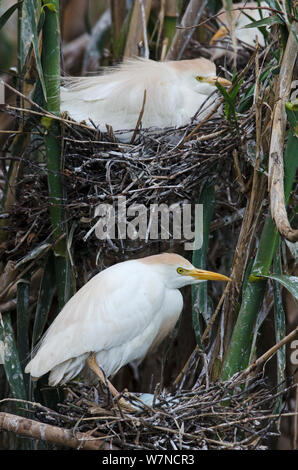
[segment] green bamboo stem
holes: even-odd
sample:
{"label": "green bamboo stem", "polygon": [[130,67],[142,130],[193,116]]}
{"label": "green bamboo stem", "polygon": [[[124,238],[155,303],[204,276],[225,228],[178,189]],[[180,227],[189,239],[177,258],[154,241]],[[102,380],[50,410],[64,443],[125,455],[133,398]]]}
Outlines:
{"label": "green bamboo stem", "polygon": [[[43,28],[42,41],[42,64],[47,98],[46,99],[45,107],[49,112],[59,115],[60,111],[60,39],[59,16],[59,0],[52,0],[50,10],[46,5],[46,0],[43,0],[45,17]],[[56,239],[66,232],[63,207],[64,196],[61,175],[61,160],[60,129],[59,124],[55,121],[47,118],[42,120],[45,130],[44,138],[48,173],[48,182],[50,206],[50,215],[53,232],[53,238]],[[54,249],[55,259],[56,279],[57,283],[59,307],[62,308],[67,299],[67,280],[68,262],[66,241],[65,238],[56,244]]]}
{"label": "green bamboo stem", "polygon": [[[282,290],[280,285],[277,281],[273,281],[274,303],[274,315],[275,335],[276,343],[279,343],[286,335],[286,321],[282,298]],[[276,354],[277,358],[277,368],[276,379],[280,389],[284,389],[286,385],[285,384],[286,352],[286,344],[278,350]],[[274,261],[274,272],[277,274],[282,274],[281,258],[280,253],[280,246],[276,253]],[[280,414],[282,406],[283,400],[282,395],[277,398],[275,406],[275,412]],[[277,425],[280,426],[280,420]]]}
{"label": "green bamboo stem", "polygon": [[[25,363],[24,359],[28,357],[29,351],[29,321],[30,317],[29,308],[30,278],[30,275],[26,274],[17,284],[17,345],[19,357],[21,358],[21,368],[24,373]],[[27,390],[29,390],[29,377],[26,373],[24,376],[24,383]]]}
{"label": "green bamboo stem", "polygon": [[[254,262],[250,279],[247,284],[239,314],[234,328],[230,347],[224,362],[221,377],[222,380],[227,380],[237,372],[244,369],[248,366],[253,328],[258,314],[261,308],[266,287],[266,280],[255,277],[269,274],[269,272],[280,236],[270,216],[268,216],[265,222],[262,233],[256,257]],[[297,163],[295,156],[297,149],[297,138],[294,133],[291,127],[284,156],[285,178],[284,188],[286,205],[288,203],[291,191],[295,178]],[[296,111],[296,118],[298,113]]]}

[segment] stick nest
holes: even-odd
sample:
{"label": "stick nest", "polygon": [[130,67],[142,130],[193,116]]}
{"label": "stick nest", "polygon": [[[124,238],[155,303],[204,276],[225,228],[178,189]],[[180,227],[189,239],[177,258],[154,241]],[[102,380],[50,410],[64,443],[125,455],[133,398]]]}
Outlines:
{"label": "stick nest", "polygon": [[[150,208],[152,204],[192,203],[197,202],[202,184],[206,181],[221,175],[217,180],[217,200],[226,199],[226,192],[232,193],[235,180],[235,172],[233,168],[233,151],[237,150],[244,174],[249,176],[253,162],[253,152],[247,151],[255,137],[254,114],[251,109],[238,116],[237,122],[226,119],[222,105],[221,117],[213,116],[191,135],[197,124],[193,122],[189,126],[178,128],[139,130],[133,144],[118,142],[110,128],[107,133],[101,133],[89,123],[85,126],[73,123],[67,118],[62,120],[62,144],[63,166],[61,173],[65,190],[65,200],[59,201],[64,207],[65,216],[69,227],[74,223],[70,245],[83,253],[92,249],[100,252],[101,258],[112,251],[115,261],[131,256],[130,252],[147,248],[152,254],[152,244],[161,243],[153,240],[98,240],[93,232],[97,220],[94,210],[100,203],[115,204],[120,196],[125,196],[127,206],[134,204],[144,204],[150,218]],[[16,190],[16,199],[6,216],[7,226],[3,228],[9,231],[10,236],[5,248],[11,252],[10,258],[19,259],[40,244],[48,240],[51,233],[49,213],[50,200],[48,195],[47,176],[48,170],[46,164],[43,145],[44,128],[36,117],[29,110],[24,128],[29,125],[33,132],[30,140],[24,147],[20,157],[22,164],[22,176],[19,180]],[[243,206],[238,190],[238,204],[226,202],[221,209],[221,217],[236,215],[235,211]],[[254,81],[253,70],[249,69],[245,75],[239,100],[243,97]],[[168,248],[168,242],[163,246],[159,245],[159,249]]]}
{"label": "stick nest", "polygon": [[149,406],[143,403],[140,398],[132,402],[133,394],[125,394],[125,399],[139,406],[139,410],[134,413],[125,413],[116,404],[112,404],[109,395],[104,400],[95,387],[87,387],[80,383],[73,384],[64,389],[66,399],[58,407],[58,412],[45,409],[36,413],[36,418],[42,422],[84,433],[90,439],[98,439],[113,448],[155,450],[187,450],[232,449],[237,450],[266,449],[272,437],[278,435],[276,425],[280,416],[273,412],[277,397],[282,393],[269,387],[260,375],[254,378],[244,391],[245,380],[239,376],[225,382],[214,382],[209,386],[197,384],[189,390],[178,389],[175,393],[155,391],[153,405]]}

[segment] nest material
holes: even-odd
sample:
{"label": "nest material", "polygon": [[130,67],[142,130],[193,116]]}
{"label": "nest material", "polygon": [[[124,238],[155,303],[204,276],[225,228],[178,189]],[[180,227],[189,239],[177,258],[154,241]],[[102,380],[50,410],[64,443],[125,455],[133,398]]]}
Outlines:
{"label": "nest material", "polygon": [[[160,393],[156,392],[152,406],[144,405],[140,399],[136,401],[140,409],[134,413],[129,414],[109,402],[109,396],[104,400],[95,387],[87,387],[81,383],[73,384],[64,389],[66,400],[58,406],[58,412],[48,410],[36,412],[36,418],[43,422],[84,433],[92,439],[104,439],[106,443],[125,449],[162,450],[193,450],[232,449],[236,450],[266,449],[272,437],[278,435],[276,423],[280,417],[274,410],[277,396],[282,393],[268,386],[262,377],[258,376],[244,389],[245,379],[235,378],[223,383],[213,383],[209,386],[196,384],[191,390],[179,390],[171,394],[164,391]],[[130,400],[137,395],[126,394],[126,400]]]}
{"label": "nest material", "polygon": [[[196,126],[195,122],[184,128],[140,130],[134,144],[117,143],[111,130],[106,135],[88,126],[81,126],[66,120],[62,138],[63,158],[63,167],[62,174],[67,200],[62,201],[69,226],[75,221],[74,243],[90,242],[100,248],[102,255],[111,251],[123,258],[132,251],[149,247],[155,240],[98,241],[92,232],[97,220],[94,216],[94,210],[99,203],[115,204],[119,196],[125,196],[127,205],[142,204],[150,211],[150,205],[164,203],[197,203],[202,183],[218,172],[222,176],[217,181],[217,192],[226,191],[227,187],[234,187],[229,173],[232,163],[232,152],[236,149],[245,149],[247,142],[254,139],[254,116],[250,110],[239,117],[237,129],[235,123],[227,120],[222,110],[222,117],[213,117],[202,125],[189,140],[183,141]],[[34,135],[22,154],[23,170],[23,178],[17,183],[17,201],[11,208],[6,229],[10,232],[10,240],[8,250],[12,250],[16,259],[22,258],[27,252],[46,240],[51,232],[51,225],[49,217],[49,199],[47,183],[47,171],[42,140],[44,130],[38,123]],[[243,95],[253,83],[253,75],[249,70],[242,88]],[[222,215],[229,216],[235,212],[235,206],[229,212],[227,203]],[[27,231],[30,226],[30,242],[28,248],[28,238],[23,238]],[[166,242],[159,250],[168,248],[170,242]],[[16,247],[21,238],[23,243]]]}

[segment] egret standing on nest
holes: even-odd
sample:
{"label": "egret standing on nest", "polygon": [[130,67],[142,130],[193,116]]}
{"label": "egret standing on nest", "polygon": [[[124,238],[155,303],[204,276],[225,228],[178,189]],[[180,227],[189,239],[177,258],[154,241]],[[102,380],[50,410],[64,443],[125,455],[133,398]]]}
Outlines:
{"label": "egret standing on nest", "polygon": [[[260,6],[257,2],[244,2],[240,3],[233,3],[232,5],[231,16],[229,20],[229,12],[222,8],[216,18],[220,26],[220,27],[210,40],[210,45],[215,45],[211,50],[211,56],[214,61],[225,55],[232,57],[233,51],[231,41],[229,37],[230,33],[229,29],[231,20],[235,30],[236,41],[240,41],[240,45],[255,47],[257,35],[259,45],[264,47],[265,41],[263,34],[258,27],[246,28],[245,26],[254,21],[258,21],[271,15],[268,9],[268,4],[265,2],[260,2]],[[228,43],[223,41],[227,37]]]}
{"label": "egret standing on nest", "polygon": [[[116,264],[97,274],[80,289],[67,303],[51,325],[38,345],[36,354],[26,367],[25,372],[30,373],[33,379],[37,379],[50,371],[49,384],[53,386],[66,383],[77,376],[87,365],[95,373],[99,380],[105,383],[104,371],[106,377],[113,375],[124,365],[135,360],[140,361],[162,341],[174,327],[181,313],[183,306],[183,298],[179,289],[185,286],[208,280],[229,281],[230,279],[223,275],[195,268],[189,261],[177,254],[165,253],[136,260],[131,260]],[[109,382],[110,391],[115,396],[119,393]]]}
{"label": "egret standing on nest", "polygon": [[[224,86],[232,85],[227,79],[216,77],[216,68],[214,63],[204,58],[189,60],[158,62],[147,59],[134,59],[128,60],[116,67],[107,68],[103,75],[86,77],[69,77],[64,80],[64,85],[61,89],[61,111],[65,111],[76,121],[87,121],[91,119],[102,131],[106,131],[106,124],[111,125],[114,131],[126,129],[135,129],[144,103],[144,111],[142,115],[142,128],[157,127],[161,128],[173,126],[181,126],[189,123],[191,119],[203,104],[211,93],[216,90],[216,80]],[[201,112],[200,119],[205,115]],[[147,94],[144,99],[145,89]]]}

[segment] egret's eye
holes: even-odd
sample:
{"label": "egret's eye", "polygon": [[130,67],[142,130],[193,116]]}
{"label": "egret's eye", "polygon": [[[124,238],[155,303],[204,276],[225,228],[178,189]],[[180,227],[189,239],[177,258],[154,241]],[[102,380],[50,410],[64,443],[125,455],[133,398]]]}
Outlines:
{"label": "egret's eye", "polygon": [[178,267],[177,269],[177,273],[179,274],[183,274],[184,271],[182,267]]}
{"label": "egret's eye", "polygon": [[199,81],[203,81],[203,77],[199,76],[196,76],[196,80]]}

